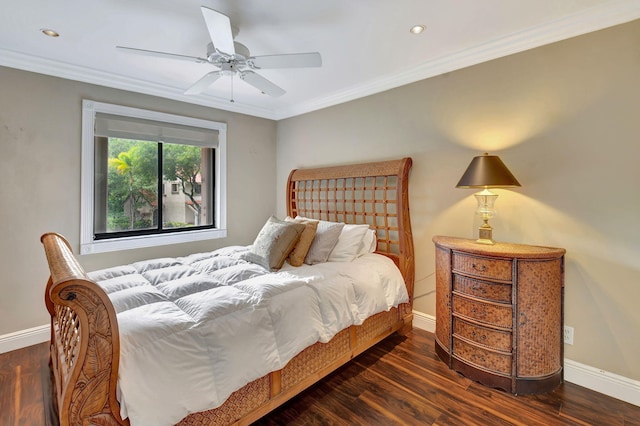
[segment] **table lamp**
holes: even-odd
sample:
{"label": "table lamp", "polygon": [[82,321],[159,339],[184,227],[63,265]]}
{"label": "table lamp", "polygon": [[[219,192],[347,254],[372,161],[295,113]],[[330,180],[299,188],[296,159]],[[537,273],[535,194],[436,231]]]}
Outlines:
{"label": "table lamp", "polygon": [[489,219],[495,216],[494,204],[498,195],[491,192],[488,188],[497,188],[522,186],[517,180],[498,156],[491,155],[484,153],[483,155],[474,157],[460,180],[456,186],[458,188],[484,188],[481,192],[474,194],[478,204],[477,213],[481,216],[483,223],[479,228],[479,237],[476,241],[483,244],[494,244],[495,242],[492,237],[492,227],[488,224]]}

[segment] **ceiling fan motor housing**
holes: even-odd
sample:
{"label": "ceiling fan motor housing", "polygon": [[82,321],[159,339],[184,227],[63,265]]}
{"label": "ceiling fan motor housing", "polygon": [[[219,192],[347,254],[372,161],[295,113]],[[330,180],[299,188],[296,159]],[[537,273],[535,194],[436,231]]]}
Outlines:
{"label": "ceiling fan motor housing", "polygon": [[236,73],[237,69],[235,61],[230,61],[232,62],[228,62],[222,63],[220,65],[221,71],[220,71],[223,76],[232,76]]}

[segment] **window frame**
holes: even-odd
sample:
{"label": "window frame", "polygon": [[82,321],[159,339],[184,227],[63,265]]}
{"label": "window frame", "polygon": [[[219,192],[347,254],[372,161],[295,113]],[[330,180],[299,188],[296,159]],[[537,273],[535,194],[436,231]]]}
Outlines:
{"label": "window frame", "polygon": [[[227,208],[226,192],[226,123],[200,119],[172,114],[87,100],[82,101],[82,146],[81,169],[81,211],[80,254],[89,254],[205,240],[208,239],[223,238],[227,236],[226,212]],[[94,164],[95,158],[94,125],[96,112],[112,114],[156,121],[204,128],[218,131],[218,139],[217,146],[211,146],[215,151],[214,166],[214,221],[216,228],[178,231],[136,236],[118,237],[94,240]]]}

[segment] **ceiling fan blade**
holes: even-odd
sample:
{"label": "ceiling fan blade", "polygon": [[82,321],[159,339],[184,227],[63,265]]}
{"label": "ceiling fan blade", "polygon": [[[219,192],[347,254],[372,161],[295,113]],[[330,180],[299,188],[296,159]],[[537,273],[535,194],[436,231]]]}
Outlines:
{"label": "ceiling fan blade", "polygon": [[252,86],[256,88],[262,92],[268,95],[273,97],[277,97],[281,96],[286,93],[286,91],[265,78],[256,73],[252,71],[244,71],[240,73],[240,78]]}
{"label": "ceiling fan blade", "polygon": [[270,55],[251,57],[248,62],[252,68],[259,69],[282,68],[313,67],[319,67],[322,65],[322,61],[320,53],[314,52],[309,53],[288,54],[276,55]]}
{"label": "ceiling fan blade", "polygon": [[192,95],[199,94],[212,84],[223,75],[222,71],[212,71],[205,75],[190,87],[183,93],[186,95]]}
{"label": "ceiling fan blade", "polygon": [[161,52],[120,46],[115,46],[118,50],[126,53],[143,55],[162,58],[183,60],[185,61],[201,63],[206,63],[209,61],[207,59],[203,58],[184,55]]}
{"label": "ceiling fan blade", "polygon": [[235,50],[231,25],[229,17],[217,11],[201,6],[201,10],[212,42],[215,48],[221,52],[230,55],[235,55]]}

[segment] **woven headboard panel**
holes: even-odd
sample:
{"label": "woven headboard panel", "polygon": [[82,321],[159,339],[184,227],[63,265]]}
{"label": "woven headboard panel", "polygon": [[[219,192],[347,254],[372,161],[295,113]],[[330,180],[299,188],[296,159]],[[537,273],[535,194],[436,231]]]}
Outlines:
{"label": "woven headboard panel", "polygon": [[378,243],[377,252],[391,257],[399,267],[405,279],[411,300],[413,299],[414,263],[413,242],[410,222],[408,196],[408,178],[412,163],[411,157],[398,160],[330,167],[303,169],[294,169],[289,176],[287,190],[287,212],[290,217],[301,216],[317,219],[356,224],[367,224],[376,231]]}

